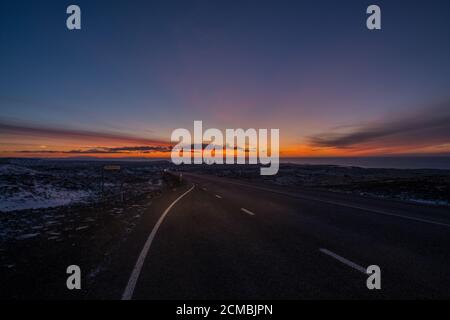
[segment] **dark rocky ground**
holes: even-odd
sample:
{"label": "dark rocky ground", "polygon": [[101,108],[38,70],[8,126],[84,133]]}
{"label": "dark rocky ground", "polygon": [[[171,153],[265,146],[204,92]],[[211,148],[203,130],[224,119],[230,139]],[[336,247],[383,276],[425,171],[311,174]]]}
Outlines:
{"label": "dark rocky ground", "polygon": [[[160,197],[166,188],[171,188],[178,181],[164,171],[167,162],[149,163],[121,163],[122,169],[120,173],[107,173],[104,178],[105,185],[103,196],[100,189],[101,168],[105,163],[97,163],[63,162],[60,166],[50,163],[27,164],[29,170],[20,170],[13,175],[3,175],[2,181],[16,181],[18,188],[24,189],[28,185],[33,192],[32,186],[45,184],[59,187],[89,190],[90,197],[81,202],[76,202],[61,206],[0,212],[0,299],[73,298],[78,294],[74,291],[70,292],[65,287],[66,275],[65,270],[69,265],[78,264],[86,275],[84,284],[83,297],[99,273],[108,268],[109,258],[126,239],[138,223],[154,199]],[[46,286],[44,291],[41,287],[44,282]]]}

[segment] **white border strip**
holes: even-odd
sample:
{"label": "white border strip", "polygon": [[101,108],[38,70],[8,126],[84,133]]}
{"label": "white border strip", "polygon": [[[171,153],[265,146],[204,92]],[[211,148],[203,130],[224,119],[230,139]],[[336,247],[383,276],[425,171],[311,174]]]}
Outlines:
{"label": "white border strip", "polygon": [[137,261],[131,274],[127,285],[124,291],[122,296],[122,300],[131,300],[133,295],[134,290],[136,285],[141,271],[146,257],[157,232],[165,217],[169,212],[173,206],[187,194],[194,189],[195,185],[194,184],[191,188],[180,196],[174,201],[171,204],[164,212],[159,219],[156,224],[153,228],[139,256]]}

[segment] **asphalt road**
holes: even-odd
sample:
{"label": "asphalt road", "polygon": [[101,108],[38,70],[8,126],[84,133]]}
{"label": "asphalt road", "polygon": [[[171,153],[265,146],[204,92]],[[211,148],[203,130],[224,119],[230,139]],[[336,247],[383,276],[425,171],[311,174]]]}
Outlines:
{"label": "asphalt road", "polygon": [[[184,173],[185,185],[155,204],[154,210],[129,240],[129,245],[124,247],[121,260],[113,270],[114,277],[104,279],[103,288],[107,288],[111,298],[135,299],[393,299],[416,298],[450,298],[450,211],[446,209],[389,201],[368,199],[356,196],[304,190],[290,190],[251,184],[223,178]],[[368,275],[363,272],[370,265],[378,265],[381,269],[381,290],[369,290],[366,285]]]}

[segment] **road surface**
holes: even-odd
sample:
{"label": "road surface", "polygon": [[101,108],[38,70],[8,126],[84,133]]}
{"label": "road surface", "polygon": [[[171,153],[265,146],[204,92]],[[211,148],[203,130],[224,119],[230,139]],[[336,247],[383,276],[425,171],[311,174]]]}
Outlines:
{"label": "road surface", "polygon": [[[450,298],[450,218],[448,209],[370,199],[349,195],[303,190],[290,190],[247,183],[220,177],[183,173],[184,184],[154,206],[154,210],[129,240],[109,278],[104,278],[101,287],[108,289],[107,297],[127,299],[372,299],[415,298]],[[378,265],[381,269],[381,290],[368,290],[366,284],[368,276],[365,271],[369,265]]]}

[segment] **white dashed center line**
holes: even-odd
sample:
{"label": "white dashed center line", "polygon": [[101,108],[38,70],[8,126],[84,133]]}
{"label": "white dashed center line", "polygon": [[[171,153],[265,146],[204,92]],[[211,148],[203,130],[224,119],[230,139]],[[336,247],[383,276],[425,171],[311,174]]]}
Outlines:
{"label": "white dashed center line", "polygon": [[252,212],[251,211],[244,208],[241,208],[241,212],[242,211],[250,215],[254,216],[256,214]]}
{"label": "white dashed center line", "polygon": [[367,274],[366,268],[363,267],[349,260],[330,251],[326,249],[322,248],[318,250],[331,257],[332,257],[342,263],[365,274]]}
{"label": "white dashed center line", "polygon": [[223,198],[219,195],[215,195],[216,198],[220,199]]}

